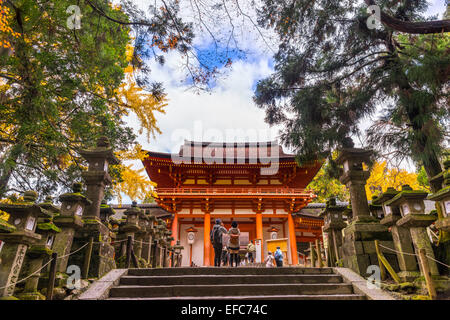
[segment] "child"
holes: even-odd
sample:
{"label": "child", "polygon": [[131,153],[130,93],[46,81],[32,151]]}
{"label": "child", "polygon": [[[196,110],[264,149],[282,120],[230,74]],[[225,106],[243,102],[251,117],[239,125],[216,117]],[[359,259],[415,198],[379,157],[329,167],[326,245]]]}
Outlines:
{"label": "child", "polygon": [[265,261],[266,265],[266,267],[270,268],[275,267],[275,259],[272,255],[272,251],[271,253],[269,250],[268,255]]}

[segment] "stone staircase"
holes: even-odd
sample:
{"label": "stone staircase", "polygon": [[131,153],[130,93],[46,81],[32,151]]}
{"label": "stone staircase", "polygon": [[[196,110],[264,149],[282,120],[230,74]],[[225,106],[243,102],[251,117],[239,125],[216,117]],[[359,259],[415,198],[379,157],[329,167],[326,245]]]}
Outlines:
{"label": "stone staircase", "polygon": [[367,299],[365,295],[354,293],[352,285],[344,281],[341,275],[335,274],[332,268],[304,268],[294,267],[272,268],[244,267],[232,268],[197,267],[199,268],[167,268],[145,269],[129,269],[127,273],[120,278],[118,285],[111,287],[108,300],[162,300],[175,299],[180,300],[209,299],[232,300],[261,300],[265,299],[272,300],[362,300]]}

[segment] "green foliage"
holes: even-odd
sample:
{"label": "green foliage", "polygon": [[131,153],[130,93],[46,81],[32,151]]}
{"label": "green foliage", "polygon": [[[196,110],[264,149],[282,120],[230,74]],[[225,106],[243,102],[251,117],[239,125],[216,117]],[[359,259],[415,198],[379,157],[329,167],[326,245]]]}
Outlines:
{"label": "green foliage", "polygon": [[[37,2],[32,0],[14,1],[16,7],[11,9],[16,17],[10,27],[21,36],[11,41],[13,52],[11,56],[3,58],[0,62],[1,75],[4,81],[0,87],[0,136],[5,143],[1,145],[0,182],[0,196],[7,191],[7,187],[22,190],[31,188],[40,192],[41,197],[54,191],[61,186],[69,188],[72,182],[80,177],[81,167],[81,159],[77,153],[79,149],[93,146],[98,136],[106,135],[116,149],[126,149],[135,138],[131,129],[125,126],[120,114],[116,114],[111,104],[115,90],[122,82],[124,75],[123,69],[128,65],[126,58],[126,45],[130,42],[129,27],[118,25],[98,15],[90,6],[80,4],[83,19],[79,30],[70,30],[66,24],[69,15],[65,10],[73,3],[69,1],[45,2]],[[127,20],[127,16],[121,11],[108,7],[108,14],[118,19]]]}
{"label": "green foliage", "polygon": [[[257,84],[254,99],[259,107],[266,109],[266,122],[285,126],[281,136],[283,142],[295,150],[300,161],[329,157],[334,149],[343,146],[347,137],[359,135],[359,122],[372,116],[381,108],[383,115],[368,131],[368,144],[381,153],[388,153],[395,158],[408,157],[425,166],[428,176],[440,171],[439,158],[444,142],[444,137],[448,132],[448,91],[445,85],[449,73],[448,35],[402,36],[385,27],[380,30],[368,30],[366,23],[368,17],[366,5],[362,2],[336,1],[326,0],[318,2],[298,1],[288,3],[274,0],[264,0],[262,9],[257,12],[260,26],[274,30],[280,38],[281,43],[275,56],[275,73]],[[421,15],[427,7],[426,0],[397,2],[379,1],[384,11],[398,18],[411,21],[424,19]]]}
{"label": "green foliage", "polygon": [[309,184],[307,188],[313,189],[317,197],[313,202],[324,203],[331,197],[336,197],[340,201],[346,202],[349,201],[349,194],[347,189],[344,185],[339,182],[339,180],[330,175],[330,171],[329,169],[331,166],[328,160],[321,168],[314,178]]}
{"label": "green foliage", "polygon": [[417,176],[417,180],[420,186],[424,188],[425,190],[429,190],[429,184],[427,175],[425,170],[423,166],[422,165],[418,171]]}

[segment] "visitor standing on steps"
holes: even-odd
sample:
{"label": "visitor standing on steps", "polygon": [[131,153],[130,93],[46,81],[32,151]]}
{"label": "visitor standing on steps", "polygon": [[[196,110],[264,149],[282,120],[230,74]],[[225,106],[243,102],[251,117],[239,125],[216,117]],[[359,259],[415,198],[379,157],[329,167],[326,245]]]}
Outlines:
{"label": "visitor standing on steps", "polygon": [[238,225],[237,221],[232,221],[230,230],[228,232],[229,235],[228,248],[230,255],[230,264],[231,268],[233,265],[233,261],[235,262],[235,266],[237,267],[239,263],[238,254],[239,254],[240,244],[239,235],[240,237],[240,230],[238,229]]}
{"label": "visitor standing on steps", "polygon": [[216,223],[211,231],[210,235],[210,239],[214,249],[214,266],[219,267],[220,267],[221,260],[222,256],[222,249],[223,245],[222,240],[222,235],[227,232],[226,228],[224,227],[222,222],[221,219],[216,219]]}
{"label": "visitor standing on steps", "polygon": [[276,263],[277,267],[282,267],[283,265],[283,254],[279,246],[278,246],[276,251],[275,252],[274,256]]}
{"label": "visitor standing on steps", "polygon": [[265,260],[266,267],[273,268],[271,267],[275,267],[275,259],[272,255],[272,251],[271,253],[269,250],[268,255]]}
{"label": "visitor standing on steps", "polygon": [[256,251],[256,248],[253,243],[253,240],[251,240],[247,246],[248,261],[249,263],[253,263],[254,262],[254,258],[253,255]]}

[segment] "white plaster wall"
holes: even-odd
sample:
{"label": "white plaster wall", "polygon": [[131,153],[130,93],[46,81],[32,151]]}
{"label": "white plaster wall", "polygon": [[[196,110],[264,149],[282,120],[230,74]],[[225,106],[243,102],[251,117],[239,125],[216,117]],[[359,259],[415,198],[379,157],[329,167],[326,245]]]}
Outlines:
{"label": "white plaster wall", "polygon": [[[192,248],[192,261],[198,266],[203,266],[203,227],[195,227],[198,231],[196,234],[196,238]],[[186,230],[191,227],[191,225],[181,224],[180,241],[181,245],[185,247],[182,252],[183,255],[182,260],[182,266],[189,266],[189,262],[190,258],[189,256],[190,252],[190,246],[187,242],[187,234]]]}

